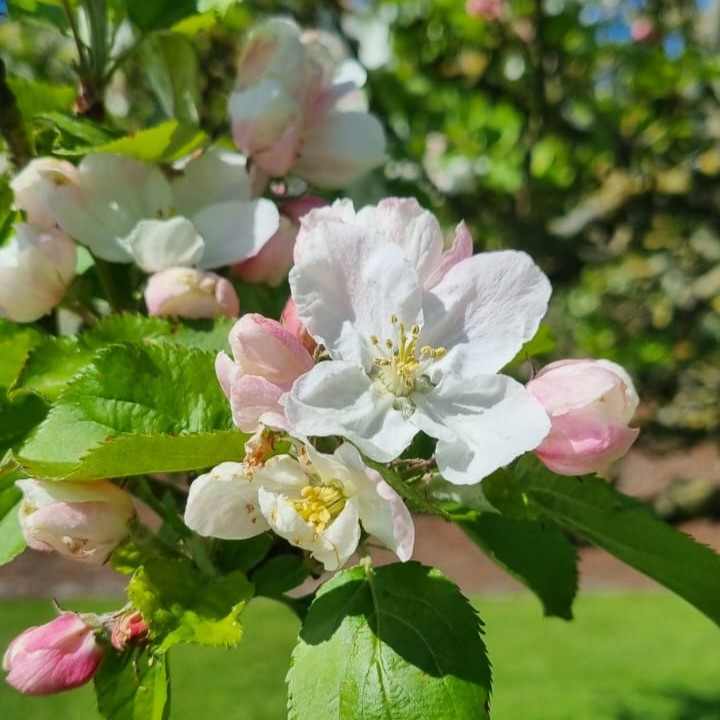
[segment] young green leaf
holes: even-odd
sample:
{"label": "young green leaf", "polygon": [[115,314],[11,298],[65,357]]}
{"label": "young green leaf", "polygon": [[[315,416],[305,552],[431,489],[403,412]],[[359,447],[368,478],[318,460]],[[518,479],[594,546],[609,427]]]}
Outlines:
{"label": "young green leaf", "polygon": [[165,654],[142,648],[120,653],[110,648],[94,679],[98,710],[105,720],[168,720],[170,707],[170,682]]}
{"label": "young green leaf", "polygon": [[[224,318],[212,321],[192,321],[174,324],[162,319],[130,314],[116,314],[104,318],[87,331],[77,336],[50,337],[44,338],[36,333],[38,339],[33,339],[32,351],[11,389],[12,393],[27,391],[37,393],[49,400],[55,400],[68,383],[81,369],[90,364],[96,353],[111,344],[130,343],[142,344],[151,342],[172,344],[211,351],[226,350],[228,333],[235,320]],[[12,345],[16,353],[20,354],[21,341]],[[11,382],[17,375],[17,371],[9,371]],[[2,347],[2,337],[0,333],[0,350]]]}
{"label": "young green leaf", "polygon": [[210,577],[196,570],[188,561],[151,559],[135,573],[128,586],[128,598],[149,624],[151,636],[163,651],[178,643],[192,643],[214,646],[236,646],[242,638],[244,629],[239,619],[247,603],[253,595],[253,588],[242,571],[236,571],[227,575]]}
{"label": "young green leaf", "polygon": [[491,671],[481,633],[482,625],[475,611],[456,586],[435,569],[411,562],[375,568],[356,567],[337,574],[321,588],[304,620],[289,676],[289,720],[386,720],[481,720],[489,717],[488,705],[491,681]]}
{"label": "young green leaf", "polygon": [[[29,473],[43,477],[83,479],[206,467],[237,452],[240,458],[245,435],[233,430],[228,403],[215,377],[213,354],[181,347],[149,343],[144,345],[115,345],[98,352],[91,363],[78,373],[62,392],[49,415],[18,452],[16,459]],[[209,437],[217,431],[224,432],[222,438]],[[229,441],[222,450],[222,440]]]}
{"label": "young green leaf", "polygon": [[11,561],[26,548],[26,544],[19,521],[19,508],[22,496],[22,492],[13,485],[6,486],[3,482],[4,489],[0,492],[0,565],[6,564]]}
{"label": "young green leaf", "polygon": [[43,341],[43,335],[31,326],[18,324],[0,318],[0,386],[8,386],[13,383],[21,371],[30,351]]}

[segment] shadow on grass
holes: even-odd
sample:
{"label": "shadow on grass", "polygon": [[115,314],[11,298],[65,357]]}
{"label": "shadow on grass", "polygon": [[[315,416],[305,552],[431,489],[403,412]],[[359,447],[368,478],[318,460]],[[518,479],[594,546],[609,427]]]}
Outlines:
{"label": "shadow on grass", "polygon": [[[656,720],[720,720],[720,692],[706,693],[695,693],[680,689],[676,690],[667,690],[659,694],[672,704],[672,709]],[[647,710],[620,709],[614,720],[648,720]]]}

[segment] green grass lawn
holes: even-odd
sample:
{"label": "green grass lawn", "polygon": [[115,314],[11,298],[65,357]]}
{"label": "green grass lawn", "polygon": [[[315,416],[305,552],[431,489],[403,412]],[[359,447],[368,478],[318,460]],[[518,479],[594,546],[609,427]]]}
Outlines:
{"label": "green grass lawn", "polygon": [[[692,608],[670,595],[635,594],[631,595],[582,596],[576,604],[574,622],[542,618],[537,602],[531,597],[478,598],[476,604],[487,625],[486,638],[494,668],[493,720],[720,720],[720,631]],[[172,720],[278,720],[285,717],[284,677],[297,629],[295,618],[283,607],[258,600],[246,612],[246,640],[239,649],[231,652],[193,647],[176,647],[172,652],[173,701]],[[3,684],[0,688],[0,719],[5,720],[96,720],[92,688],[84,688],[50,698],[24,698]],[[27,626],[45,621],[53,615],[47,602],[27,601],[0,604],[0,642],[4,647],[11,638]],[[72,609],[106,610],[113,604],[88,602]]]}

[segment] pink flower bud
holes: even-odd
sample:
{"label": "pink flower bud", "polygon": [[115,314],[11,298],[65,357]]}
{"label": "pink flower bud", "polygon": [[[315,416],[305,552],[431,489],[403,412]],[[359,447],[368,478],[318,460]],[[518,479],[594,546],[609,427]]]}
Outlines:
{"label": "pink flower bud", "polygon": [[144,295],[149,314],[157,316],[181,317],[193,319],[212,318],[223,316],[236,317],[239,313],[239,300],[234,288],[228,280],[211,272],[182,267],[172,267],[152,275],[149,279]]}
{"label": "pink flower bud", "polygon": [[62,299],[76,272],[76,248],[72,240],[58,229],[42,230],[28,224],[21,223],[15,226],[15,234],[6,245],[0,248],[0,315],[16,322],[32,322],[52,310]]}
{"label": "pink flower bud", "polygon": [[299,319],[297,313],[297,308],[293,299],[290,296],[281,314],[281,322],[285,329],[297,338],[303,344],[310,354],[313,354],[317,346],[317,343]]}
{"label": "pink flower bud", "polygon": [[132,610],[121,615],[116,619],[111,632],[111,644],[119,651],[123,651],[133,642],[137,644],[145,641],[149,628],[139,611]]}
{"label": "pink flower bud", "polygon": [[220,383],[230,402],[234,421],[239,428],[247,432],[254,432],[260,423],[281,429],[285,428],[284,410],[278,401],[300,375],[308,371],[313,365],[313,359],[301,342],[278,322],[256,314],[247,314],[240,318],[229,333],[229,340],[234,359],[221,352],[216,359],[216,372]]}
{"label": "pink flower bud", "polygon": [[39,229],[54,229],[57,225],[55,217],[46,200],[49,187],[71,184],[77,184],[79,180],[79,171],[69,162],[48,157],[33,159],[12,181],[11,185],[14,195],[15,205],[26,213],[27,222]]}
{"label": "pink flower bud", "polygon": [[129,525],[135,513],[129,494],[107,481],[83,482],[56,482],[25,479],[16,482],[23,492],[24,496],[20,510],[20,522],[26,541],[31,548],[43,551],[55,551],[73,559],[95,564],[103,563],[116,546],[128,537],[130,530]]}
{"label": "pink flower bud", "polygon": [[6,679],[10,685],[25,695],[47,695],[72,689],[89,681],[101,664],[104,653],[103,648],[96,642],[95,629],[76,614],[68,612],[41,626],[28,628],[11,642],[3,658],[3,668],[9,673]]}
{"label": "pink flower bud", "polygon": [[233,275],[246,282],[255,283],[264,283],[272,287],[278,286],[285,280],[292,265],[295,242],[300,226],[300,218],[313,209],[326,206],[327,202],[322,198],[311,196],[286,201],[281,207],[280,226],[278,230],[263,247],[257,255],[233,267]]}
{"label": "pink flower bud", "polygon": [[552,429],[535,452],[545,465],[560,475],[573,475],[604,471],[610,463],[623,456],[639,434],[639,430],[628,427],[639,402],[632,380],[621,366],[607,360],[577,359],[554,362],[544,368],[527,384],[527,388],[541,403],[550,417]]}

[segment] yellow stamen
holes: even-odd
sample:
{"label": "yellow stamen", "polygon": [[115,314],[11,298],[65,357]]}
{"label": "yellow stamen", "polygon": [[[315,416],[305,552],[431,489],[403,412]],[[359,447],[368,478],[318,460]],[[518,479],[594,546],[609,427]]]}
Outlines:
{"label": "yellow stamen", "polygon": [[302,500],[287,500],[300,515],[304,521],[313,524],[318,532],[323,532],[330,523],[340,514],[346,503],[346,499],[340,488],[334,485],[321,485],[317,486],[309,485],[302,488],[301,493]]}

